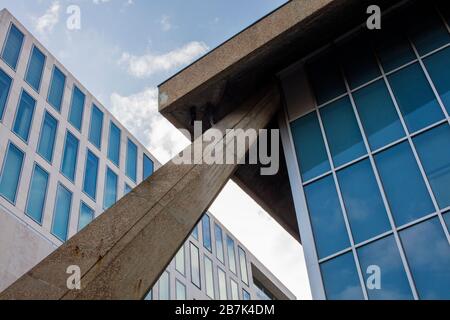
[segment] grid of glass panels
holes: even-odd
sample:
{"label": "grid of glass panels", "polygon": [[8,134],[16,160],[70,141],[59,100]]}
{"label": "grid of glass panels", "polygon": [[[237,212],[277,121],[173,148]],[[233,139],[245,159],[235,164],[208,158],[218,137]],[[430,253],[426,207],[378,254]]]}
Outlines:
{"label": "grid of glass panels", "polygon": [[[305,63],[317,103],[314,111],[291,122],[291,130],[308,208],[326,296],[330,299],[450,299],[450,293],[450,238],[443,214],[450,209],[450,27],[434,7],[425,4],[417,4],[406,9],[407,24],[397,19],[385,23],[382,33],[375,36],[365,33],[340,41]],[[383,282],[380,289],[367,286],[370,269],[374,265],[380,267]]]}

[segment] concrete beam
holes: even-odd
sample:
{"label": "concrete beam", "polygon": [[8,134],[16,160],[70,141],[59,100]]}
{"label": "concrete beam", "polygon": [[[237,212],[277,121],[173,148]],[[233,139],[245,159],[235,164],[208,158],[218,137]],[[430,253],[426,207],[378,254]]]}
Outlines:
{"label": "concrete beam", "polygon": [[[154,284],[205,212],[237,168],[238,164],[189,164],[177,165],[172,162],[168,162],[126,196],[91,223],[0,294],[0,299],[141,299]],[[224,143],[226,149],[230,147],[235,136],[225,130],[230,128],[255,129],[264,128],[273,117],[281,104],[277,85],[271,84],[256,93],[234,111],[221,120],[215,127],[222,132],[222,139],[216,143]],[[68,290],[66,283],[69,276],[66,271],[70,265],[78,265],[81,270],[81,290]],[[193,144],[211,144],[203,141],[200,136]],[[245,153],[236,155],[245,158]]]}

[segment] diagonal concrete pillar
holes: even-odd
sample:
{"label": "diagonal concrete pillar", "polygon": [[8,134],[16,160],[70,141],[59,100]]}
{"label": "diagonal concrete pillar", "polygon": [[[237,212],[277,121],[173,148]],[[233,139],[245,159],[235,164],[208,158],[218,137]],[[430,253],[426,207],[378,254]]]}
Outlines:
{"label": "diagonal concrete pillar", "polygon": [[[28,272],[0,294],[0,299],[141,299],[157,280],[206,210],[237,168],[237,164],[189,164],[177,165],[172,162],[168,162],[126,196]],[[222,132],[222,140],[218,142],[230,149],[234,136],[225,129],[240,128],[245,130],[250,128],[259,129],[266,126],[279,107],[280,101],[277,85],[273,84],[255,94],[234,111],[221,120],[215,127]],[[81,290],[69,290],[66,283],[69,276],[66,271],[70,265],[80,266],[81,274]],[[198,138],[193,144],[203,144],[202,139]],[[236,156],[244,157],[245,153]]]}

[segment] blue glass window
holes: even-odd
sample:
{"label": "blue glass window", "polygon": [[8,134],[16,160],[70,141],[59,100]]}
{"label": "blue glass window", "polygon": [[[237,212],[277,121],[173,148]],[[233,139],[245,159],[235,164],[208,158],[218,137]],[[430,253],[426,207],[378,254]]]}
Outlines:
{"label": "blue glass window", "polygon": [[383,80],[380,80],[359,90],[353,94],[354,99],[359,115],[370,145],[371,149],[375,150],[382,147],[403,137],[405,133],[392,100],[385,84]]}
{"label": "blue glass window", "polygon": [[41,129],[37,151],[38,154],[51,163],[53,158],[53,154],[56,137],[58,122],[49,112],[45,112]]}
{"label": "blue glass window", "polygon": [[11,68],[15,70],[17,66],[17,64],[21,50],[24,38],[24,34],[14,25],[12,23],[3,48],[2,58]]}
{"label": "blue glass window", "polygon": [[69,112],[68,121],[79,131],[81,131],[83,119],[85,100],[85,94],[76,86],[73,87],[72,95],[71,104]]}
{"label": "blue glass window", "polygon": [[129,138],[127,141],[126,168],[126,174],[132,181],[136,182],[137,176],[137,147]]}
{"label": "blue glass window", "polygon": [[246,254],[244,250],[239,246],[238,245],[238,250],[239,262],[241,274],[241,278],[244,283],[248,285],[249,284],[248,279],[248,274],[247,263]]}
{"label": "blue glass window", "polygon": [[291,124],[291,130],[301,174],[304,181],[307,181],[324,173],[330,170],[330,166],[321,131],[316,112],[313,112],[303,117],[298,119]]}
{"label": "blue glass window", "polygon": [[424,60],[424,63],[440,96],[440,97],[448,112],[450,113],[450,73],[447,71],[450,70],[450,48],[447,48],[434,54]]}
{"label": "blue glass window", "polygon": [[28,142],[29,134],[31,126],[35,108],[36,100],[32,98],[29,94],[22,90],[18,107],[16,114],[15,119],[13,126],[13,131],[21,138],[26,142]]}
{"label": "blue glass window", "polygon": [[227,250],[229,265],[230,270],[235,274],[237,274],[236,256],[235,252],[234,241],[232,238],[227,235],[226,237],[227,239]]}
{"label": "blue glass window", "polygon": [[35,164],[31,180],[27,203],[26,210],[26,214],[38,223],[42,223],[42,218],[45,205],[49,175],[46,171],[39,166],[40,165]]}
{"label": "blue glass window", "polygon": [[415,284],[420,298],[423,299],[450,299],[450,247],[438,218],[434,218],[406,229],[400,232],[400,236]]}
{"label": "blue glass window", "polygon": [[154,166],[153,162],[145,153],[143,156],[143,180],[144,180],[153,174]]}
{"label": "blue glass window", "polygon": [[46,56],[35,46],[33,46],[25,78],[28,84],[38,92],[39,92],[41,83],[42,76],[45,64]]}
{"label": "blue glass window", "polygon": [[223,263],[224,263],[224,254],[223,237],[223,233],[221,227],[216,224],[215,225],[215,239],[216,253],[217,259]]}
{"label": "blue glass window", "polygon": [[242,292],[243,299],[244,301],[247,300],[251,300],[250,292],[249,294],[244,288]]}
{"label": "blue glass window", "polygon": [[320,112],[335,167],[338,167],[359,157],[365,154],[366,150],[351,104],[348,98],[345,97],[321,109]]}
{"label": "blue glass window", "polygon": [[61,171],[64,176],[69,179],[73,182],[75,181],[76,169],[77,159],[78,155],[79,141],[73,134],[67,131],[66,135],[63,155],[61,165]]}
{"label": "blue glass window", "polygon": [[445,124],[440,126],[415,137],[413,140],[416,146],[419,156],[440,208],[444,209],[450,205],[450,128],[448,124]]}
{"label": "blue glass window", "polygon": [[408,24],[409,28],[408,32],[420,55],[423,55],[436,49],[450,42],[450,35],[432,5],[421,3],[412,8],[411,12],[406,13],[408,17],[411,17]]}
{"label": "blue glass window", "polygon": [[3,117],[3,114],[6,106],[7,100],[11,86],[12,80],[4,71],[0,69],[0,121]]}
{"label": "blue glass window", "polygon": [[59,112],[60,111],[64,93],[66,77],[58,67],[54,66],[50,86],[49,88],[48,99],[49,104],[53,107]]}
{"label": "blue glass window", "polygon": [[3,164],[2,172],[0,178],[0,195],[1,195],[8,200],[13,203],[15,203],[22,168],[24,157],[24,153],[13,144],[9,142],[9,144]]}
{"label": "blue glass window", "polygon": [[196,225],[192,231],[191,235],[197,240],[199,239],[199,234],[198,225]]}
{"label": "blue glass window", "polygon": [[109,142],[108,145],[108,159],[112,161],[119,168],[120,154],[121,132],[121,130],[112,122],[110,122]]}
{"label": "blue glass window", "polygon": [[394,237],[391,235],[387,237],[376,241],[357,249],[357,251],[365,283],[371,283],[370,277],[375,271],[370,269],[370,265],[380,267],[375,272],[380,271],[380,288],[375,288],[366,286],[369,299],[376,300],[412,300],[413,296],[411,290],[402,262]]}
{"label": "blue glass window", "polygon": [[92,106],[90,125],[89,136],[89,141],[95,146],[99,149],[101,149],[102,130],[103,126],[103,119],[104,115],[102,111],[94,104]]}
{"label": "blue glass window", "polygon": [[389,76],[388,78],[399,106],[410,132],[414,132],[419,130],[444,118],[444,115],[424,74],[419,64],[415,63]]}
{"label": "blue glass window", "polygon": [[448,211],[443,217],[446,224],[447,228],[449,231],[450,233],[450,214]]}
{"label": "blue glass window", "polygon": [[52,229],[52,234],[62,241],[65,241],[67,238],[69,221],[70,217],[72,198],[72,193],[66,188],[63,185],[59,184],[57,190]]}
{"label": "blue glass window", "polygon": [[212,252],[211,230],[210,221],[210,217],[206,214],[205,214],[202,219],[202,228],[203,244],[206,249],[211,252]]}
{"label": "blue glass window", "polygon": [[200,264],[199,250],[191,241],[190,243],[190,252],[191,272],[191,281],[193,284],[199,288],[201,288],[200,266]]}
{"label": "blue glass window", "polygon": [[356,268],[352,252],[350,252],[332,259],[321,264],[320,266],[327,299],[332,300],[363,300],[364,298],[362,290]]}
{"label": "blue glass window", "polygon": [[107,209],[113,205],[117,200],[117,190],[118,178],[116,174],[109,168],[107,168],[104,195],[104,201],[103,205],[104,209]]}
{"label": "blue glass window", "polygon": [[350,88],[355,88],[381,75],[380,69],[377,64],[373,53],[365,38],[367,38],[367,34],[362,34],[349,42],[342,47],[341,50],[342,63]]}
{"label": "blue glass window", "polygon": [[96,199],[97,184],[98,172],[99,160],[97,156],[88,149],[87,152],[85,169],[83,187],[83,191],[94,200]]}
{"label": "blue glass window", "polygon": [[338,172],[338,179],[355,243],[359,243],[390,230],[390,225],[387,214],[372,168],[370,161],[367,159],[344,169]]}
{"label": "blue glass window", "polygon": [[316,246],[319,258],[323,258],[340,251],[350,246],[349,240],[334,181],[331,175],[305,186],[305,193],[309,210]]}
{"label": "blue glass window", "polygon": [[132,188],[127,184],[125,184],[124,191],[125,195],[132,191]]}
{"label": "blue glass window", "polygon": [[397,226],[400,226],[433,212],[434,208],[423,179],[408,142],[404,142],[377,155],[376,154],[375,158],[380,175],[393,216]]}
{"label": "blue glass window", "polygon": [[345,93],[346,91],[345,85],[339,68],[334,58],[336,54],[332,51],[329,51],[317,59],[308,63],[307,68],[311,84],[316,96],[317,104],[320,105]]}
{"label": "blue glass window", "polygon": [[94,219],[94,210],[92,209],[83,202],[81,202],[80,207],[79,219],[78,226],[78,230],[80,231]]}

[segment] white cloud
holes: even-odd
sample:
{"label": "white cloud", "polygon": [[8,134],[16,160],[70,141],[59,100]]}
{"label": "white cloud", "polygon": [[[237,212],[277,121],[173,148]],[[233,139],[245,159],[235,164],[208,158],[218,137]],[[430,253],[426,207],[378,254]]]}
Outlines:
{"label": "white cloud", "polygon": [[183,135],[167,120],[158,112],[158,93],[157,88],[148,88],[143,91],[129,96],[122,96],[116,92],[111,95],[111,105],[110,110],[129,131],[142,143],[146,146],[149,150],[161,163],[165,163],[190,143],[188,139]]}
{"label": "white cloud", "polygon": [[205,43],[196,41],[188,43],[182,47],[160,55],[148,54],[141,56],[136,56],[124,51],[119,61],[119,65],[124,65],[129,73],[134,76],[139,78],[143,78],[162,71],[168,71],[186,65],[207,52],[209,48]]}
{"label": "white cloud", "polygon": [[46,11],[43,15],[35,19],[35,29],[41,34],[45,35],[46,33],[50,33],[58,22],[59,20],[59,15],[61,7],[59,1],[54,1],[51,5]]}
{"label": "white cloud", "polygon": [[168,31],[172,29],[172,25],[170,21],[170,17],[166,15],[163,15],[159,22],[160,22],[161,27],[163,31]]}

